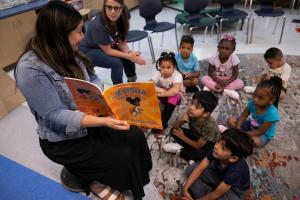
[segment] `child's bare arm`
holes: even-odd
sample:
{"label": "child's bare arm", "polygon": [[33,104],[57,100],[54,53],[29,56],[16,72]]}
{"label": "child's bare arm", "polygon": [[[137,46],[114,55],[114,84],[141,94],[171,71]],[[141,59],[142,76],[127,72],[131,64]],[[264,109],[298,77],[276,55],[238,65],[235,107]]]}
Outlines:
{"label": "child's bare arm", "polygon": [[257,77],[256,82],[257,84],[264,80],[265,80],[267,74],[265,73],[261,75],[262,76]]}
{"label": "child's bare arm", "polygon": [[[166,91],[165,89],[157,86],[155,86],[155,88],[157,95],[158,95]],[[156,82],[152,79],[150,79],[150,82],[154,82],[154,83]]]}
{"label": "child's bare arm", "polygon": [[250,113],[249,109],[246,107],[240,116],[237,122],[237,127],[235,128],[241,128],[241,126],[245,121],[249,115]]}
{"label": "child's bare arm", "polygon": [[200,76],[200,71],[198,71],[194,72],[187,73],[183,76],[186,78],[199,78]]}
{"label": "child's bare arm", "polygon": [[172,87],[169,89],[157,95],[160,97],[167,97],[174,96],[178,94],[180,90],[181,83],[180,82],[178,83],[174,83]]}
{"label": "child's bare arm", "polygon": [[164,93],[166,90],[164,88],[156,87],[155,88],[157,94]]}
{"label": "child's bare arm", "polygon": [[224,82],[225,86],[229,84],[238,78],[239,70],[239,69],[238,65],[234,66],[231,68],[233,69],[231,78],[227,80]]}
{"label": "child's bare arm", "polygon": [[208,166],[210,162],[206,157],[200,162],[200,164],[193,170],[192,174],[188,178],[185,184],[184,183],[183,192],[183,196],[189,199],[193,199],[189,193],[188,191],[189,189],[192,185],[198,178],[201,174]]}
{"label": "child's bare arm", "polygon": [[215,190],[209,193],[202,197],[202,198],[196,200],[214,200],[219,198],[225,194],[225,193],[231,189],[231,185],[226,184],[223,180],[217,187]]}
{"label": "child's bare arm", "polygon": [[264,122],[258,129],[252,130],[247,132],[249,135],[253,137],[256,136],[258,137],[262,135],[271,127],[274,122]]}
{"label": "child's bare arm", "polygon": [[189,118],[186,112],[185,114],[174,123],[172,127],[174,128],[178,128],[182,126],[180,125],[184,125],[183,124],[188,122],[189,120]]}
{"label": "child's bare arm", "polygon": [[218,82],[218,84],[222,82],[223,81],[219,79],[214,73],[216,70],[215,66],[210,64],[209,65],[208,70],[208,74],[217,84]]}

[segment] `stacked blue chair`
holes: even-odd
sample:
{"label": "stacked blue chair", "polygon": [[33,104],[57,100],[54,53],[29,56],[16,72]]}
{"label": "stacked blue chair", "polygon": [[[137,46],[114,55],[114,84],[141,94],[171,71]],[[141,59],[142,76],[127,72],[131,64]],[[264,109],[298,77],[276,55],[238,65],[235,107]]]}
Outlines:
{"label": "stacked blue chair", "polygon": [[[152,59],[152,63],[155,63],[155,57],[153,47],[152,40],[148,32],[140,30],[129,30],[127,38],[127,42],[132,44],[137,41],[139,42],[139,51],[140,49],[140,40],[147,38],[149,46]],[[126,5],[124,8],[124,10],[125,8],[129,19],[131,18],[130,12],[127,7]]]}
{"label": "stacked blue chair", "polygon": [[[282,39],[286,20],[285,13],[282,9],[272,7],[275,1],[275,0],[261,0],[261,4],[260,2],[261,7],[260,9],[253,11],[255,12],[257,16],[264,17],[277,17],[276,23],[272,34],[274,35],[278,24],[279,18],[280,17],[284,18],[283,19],[281,31],[279,40],[279,44],[281,43]],[[252,27],[250,43],[252,43],[253,39],[254,20],[254,16],[252,19]]]}
{"label": "stacked blue chair", "polygon": [[[219,1],[221,8],[219,13],[218,14],[220,26],[220,32],[219,36],[223,35],[222,34],[222,25],[224,20],[232,22],[237,22],[241,21],[241,30],[242,30],[244,22],[248,15],[248,13],[242,10],[234,8],[234,5],[240,1],[241,0],[219,0]],[[248,34],[247,36],[248,39]],[[248,33],[248,31],[246,32]],[[249,26],[249,23],[248,24]]]}
{"label": "stacked blue chair", "polygon": [[149,34],[148,33],[148,32],[140,30],[129,30],[127,40],[128,43],[134,43],[134,42],[142,40],[142,39],[147,38],[149,46],[152,59],[152,63],[155,63],[155,58],[154,51],[152,43],[152,40]]}
{"label": "stacked blue chair", "polygon": [[[208,27],[212,27],[216,26],[218,30],[218,22],[216,18],[212,17],[208,11],[205,11],[205,9],[208,5],[208,0],[203,0],[199,1],[193,0],[185,0],[184,3],[184,12],[177,15],[176,14],[175,21],[175,26],[177,26],[177,23],[187,25],[190,27],[190,33],[192,33],[192,29],[193,30],[197,28],[205,28],[204,36],[203,41],[205,40],[205,37]],[[214,9],[210,12],[215,12],[216,10]]]}
{"label": "stacked blue chair", "polygon": [[[175,26],[173,23],[167,22],[157,22],[155,18],[157,14],[161,12],[162,8],[162,4],[161,0],[140,0],[139,6],[139,10],[140,16],[144,18],[146,22],[146,25],[144,26],[144,30],[149,31],[152,33],[157,33],[162,32],[162,36],[161,45],[163,44],[163,40],[164,32],[167,31],[171,30],[175,28]],[[175,35],[176,41],[177,47],[178,45],[178,41],[176,33],[176,29],[175,31]]]}

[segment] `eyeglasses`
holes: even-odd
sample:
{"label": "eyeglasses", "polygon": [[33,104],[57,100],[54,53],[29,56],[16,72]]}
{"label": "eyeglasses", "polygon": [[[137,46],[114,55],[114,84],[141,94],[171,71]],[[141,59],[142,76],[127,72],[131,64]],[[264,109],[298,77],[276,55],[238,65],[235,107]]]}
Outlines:
{"label": "eyeglasses", "polygon": [[120,12],[122,8],[122,6],[116,6],[108,5],[103,6],[105,7],[106,11],[112,12],[110,11],[114,10],[116,12]]}

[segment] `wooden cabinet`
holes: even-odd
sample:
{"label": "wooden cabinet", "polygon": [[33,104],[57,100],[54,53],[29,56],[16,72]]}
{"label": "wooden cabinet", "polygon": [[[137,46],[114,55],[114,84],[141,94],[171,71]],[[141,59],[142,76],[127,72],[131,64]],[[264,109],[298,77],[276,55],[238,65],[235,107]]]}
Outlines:
{"label": "wooden cabinet", "polygon": [[0,36],[1,34],[0,41],[0,68],[3,68],[17,61],[19,57],[24,50],[26,44],[33,33],[36,19],[36,15],[35,11],[30,11],[24,13],[6,18],[0,20]]}

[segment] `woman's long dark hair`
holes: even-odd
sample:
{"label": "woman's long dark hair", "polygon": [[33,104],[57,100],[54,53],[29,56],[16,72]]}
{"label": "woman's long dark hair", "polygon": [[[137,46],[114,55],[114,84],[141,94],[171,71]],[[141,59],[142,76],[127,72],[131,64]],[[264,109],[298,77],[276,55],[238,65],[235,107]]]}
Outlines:
{"label": "woman's long dark hair", "polygon": [[[40,12],[37,19],[35,27],[35,34],[29,41],[26,46],[25,50],[23,54],[31,50],[35,52],[40,60],[50,66],[56,72],[62,76],[84,79],[84,75],[82,71],[78,65],[75,61],[75,57],[80,58],[86,66],[89,73],[93,73],[94,71],[91,62],[84,55],[77,51],[74,52],[69,41],[69,34],[79,25],[82,20],[82,17],[80,13],[70,5],[58,0],[56,1],[50,1]],[[17,69],[15,69],[15,76],[17,72]]]}
{"label": "woman's long dark hair", "polygon": [[[128,33],[129,29],[129,27],[128,10],[126,10],[125,5],[123,0],[113,0],[119,3],[122,7],[122,12],[118,20],[117,21],[117,25],[120,29],[119,31],[120,39],[123,41],[127,40]],[[109,33],[113,32],[115,30],[114,26],[110,20],[106,15],[106,13],[105,6],[107,1],[105,0],[104,0],[103,4],[102,13],[102,17],[106,26],[107,26]]]}

